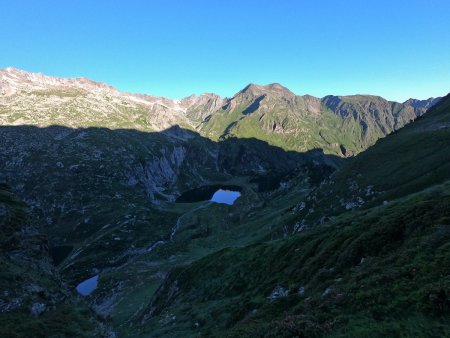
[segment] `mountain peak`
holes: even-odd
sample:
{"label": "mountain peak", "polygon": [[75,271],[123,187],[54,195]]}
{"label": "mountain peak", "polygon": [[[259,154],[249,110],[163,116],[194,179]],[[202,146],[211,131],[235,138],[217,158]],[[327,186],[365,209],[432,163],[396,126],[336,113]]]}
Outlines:
{"label": "mountain peak", "polygon": [[289,91],[289,89],[285,87],[278,83],[272,83],[265,86],[265,87],[271,90],[282,91],[287,91],[285,90]]}
{"label": "mountain peak", "polygon": [[250,83],[250,84],[243,88],[238,94],[248,94],[259,95],[270,94],[280,96],[295,96],[295,94],[293,93],[287,88],[278,83],[273,83],[266,85],[260,85],[252,83]]}

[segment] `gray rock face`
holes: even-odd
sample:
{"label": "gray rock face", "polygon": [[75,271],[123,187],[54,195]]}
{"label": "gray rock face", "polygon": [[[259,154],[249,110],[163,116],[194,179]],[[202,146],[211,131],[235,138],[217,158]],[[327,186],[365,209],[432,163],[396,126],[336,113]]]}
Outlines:
{"label": "gray rock face", "polygon": [[22,307],[22,299],[16,298],[9,301],[5,301],[1,299],[0,300],[0,313],[1,313],[12,311],[18,309]]}
{"label": "gray rock face", "polygon": [[130,176],[129,181],[134,182],[140,182],[145,188],[148,197],[153,203],[157,203],[156,194],[166,197],[168,201],[174,201],[176,197],[172,194],[166,192],[169,188],[173,187],[177,180],[179,175],[181,166],[185,158],[186,150],[184,147],[180,146],[172,149],[164,148],[160,150],[160,156],[147,163],[135,167],[134,174]]}
{"label": "gray rock face", "polygon": [[326,288],[323,293],[322,296],[323,297],[327,297],[331,295],[332,291],[332,289],[330,288]]}
{"label": "gray rock face", "polygon": [[46,305],[43,303],[36,302],[38,303],[33,303],[31,308],[31,312],[32,316],[38,317],[40,315],[46,310]]}
{"label": "gray rock face", "polygon": [[284,288],[280,286],[278,286],[273,290],[271,294],[268,298],[271,300],[273,300],[277,299],[281,297],[287,297],[289,293],[289,291]]}
{"label": "gray rock face", "polygon": [[193,95],[183,99],[180,102],[180,106],[186,109],[186,116],[192,121],[199,123],[205,120],[209,116],[219,110],[225,104],[225,100],[219,96],[215,94],[211,93],[207,93],[199,96]]}
{"label": "gray rock face", "polygon": [[362,126],[367,139],[366,143],[367,147],[377,134],[380,137],[388,134],[402,127],[423,114],[430,108],[440,100],[440,98],[426,100],[422,101],[418,100],[409,100],[403,103],[391,102],[377,96],[363,95],[355,95],[351,96],[327,96],[322,99],[322,103],[333,112],[345,119],[352,119],[359,122]]}
{"label": "gray rock face", "polygon": [[48,76],[38,73],[33,73],[10,67],[0,71],[0,92],[2,95],[9,96],[18,93],[19,91],[38,90],[53,88],[76,88],[89,91],[110,92],[118,92],[114,88],[105,84],[93,81],[86,78],[76,78],[70,79]]}
{"label": "gray rock face", "polygon": [[414,108],[423,108],[428,109],[430,108],[439,102],[441,98],[431,98],[424,100],[419,100],[411,98],[403,103],[406,105],[408,105]]}

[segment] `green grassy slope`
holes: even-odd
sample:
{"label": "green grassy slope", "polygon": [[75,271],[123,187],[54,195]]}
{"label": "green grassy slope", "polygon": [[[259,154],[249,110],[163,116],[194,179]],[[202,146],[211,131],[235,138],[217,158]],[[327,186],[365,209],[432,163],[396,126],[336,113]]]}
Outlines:
{"label": "green grassy slope", "polygon": [[[304,230],[289,239],[272,241],[236,249],[225,249],[186,266],[180,266],[173,270],[136,321],[137,335],[151,334],[156,337],[218,336],[229,337],[304,337],[325,336],[336,337],[359,336],[450,336],[450,326],[447,320],[450,313],[450,171],[448,166],[450,162],[450,95],[422,118],[398,132],[382,140],[365,152],[350,161],[303,201],[307,205],[299,212],[294,214],[292,222],[306,218],[313,225],[324,215],[334,216],[325,224]],[[364,197],[362,207],[346,212],[345,204],[356,200]],[[273,224],[277,221],[260,218],[261,227]]]}
{"label": "green grassy slope", "polygon": [[[377,336],[445,336],[450,334],[450,326],[447,320],[450,310],[450,182],[383,206],[340,216],[331,224],[305,231],[289,239],[265,243],[238,249],[226,249],[198,261],[187,267],[179,267],[172,272],[143,315],[145,326],[141,334],[152,332],[152,336],[186,337],[191,336],[256,337]],[[279,287],[279,294],[287,293],[275,299],[274,291]],[[161,325],[163,318],[169,318],[165,324]]]}
{"label": "green grassy slope", "polygon": [[274,90],[272,85],[265,86],[249,85],[230,99],[226,100],[226,104],[220,109],[209,115],[198,127],[201,133],[213,139],[221,139],[229,137],[250,138],[256,138],[287,150],[306,151],[317,148],[321,148],[327,153],[342,156],[347,156],[359,153],[375,143],[379,139],[400,128],[424,113],[426,108],[413,103],[398,103],[388,101],[380,97],[367,95],[339,96],[327,96],[321,100],[307,95],[303,96],[296,96],[286,88],[279,86],[279,90]]}
{"label": "green grassy slope", "polygon": [[447,96],[437,105],[413,123],[379,141],[375,145],[359,155],[348,160],[343,167],[332,175],[328,181],[323,183],[319,189],[311,194],[306,206],[299,216],[311,224],[320,216],[333,216],[346,210],[358,207],[366,208],[388,202],[393,199],[413,193],[435,184],[439,184],[449,179],[450,167],[450,96]]}
{"label": "green grassy slope", "polygon": [[[99,287],[95,292],[93,296],[99,300],[113,296],[115,305],[111,309],[110,315],[119,335],[127,335],[134,332],[129,326],[137,312],[146,306],[149,299],[162,283],[167,273],[176,265],[187,264],[224,248],[244,246],[271,239],[283,237],[284,231],[283,224],[290,223],[294,215],[285,212],[284,207],[287,203],[299,203],[305,195],[327,172],[320,173],[318,168],[301,168],[301,174],[292,175],[290,184],[294,187],[288,190],[282,188],[262,193],[258,191],[256,184],[243,177],[236,177],[226,183],[240,185],[242,194],[233,206],[204,202],[174,204],[169,210],[175,215],[182,216],[179,228],[174,237],[169,241],[167,237],[162,237],[168,242],[158,246],[150,252],[141,252],[126,257],[125,264],[101,271]],[[317,176],[316,181],[310,179],[313,173]],[[284,182],[289,179],[283,176]]]}

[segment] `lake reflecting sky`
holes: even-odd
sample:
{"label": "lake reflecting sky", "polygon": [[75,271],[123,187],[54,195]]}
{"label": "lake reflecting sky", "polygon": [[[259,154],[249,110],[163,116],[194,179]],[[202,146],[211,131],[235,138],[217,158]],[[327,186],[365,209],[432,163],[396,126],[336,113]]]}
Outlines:
{"label": "lake reflecting sky", "polygon": [[237,191],[226,190],[218,189],[220,190],[216,191],[211,199],[212,202],[221,203],[231,205],[241,196],[241,193]]}

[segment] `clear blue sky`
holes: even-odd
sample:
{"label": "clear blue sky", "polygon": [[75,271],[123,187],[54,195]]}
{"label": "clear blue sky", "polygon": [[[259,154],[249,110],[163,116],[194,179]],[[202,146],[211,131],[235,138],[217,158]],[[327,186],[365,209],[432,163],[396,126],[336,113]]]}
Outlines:
{"label": "clear blue sky", "polygon": [[279,82],[298,94],[310,94],[315,95],[369,93],[383,96],[389,99],[404,100],[410,97],[424,98],[441,95],[450,91],[450,0],[239,0],[72,0],[0,0],[0,68],[11,66],[31,71],[64,77],[86,77],[111,84],[124,91],[140,92],[177,98],[193,93],[214,92],[229,97],[250,82],[261,84]]}

